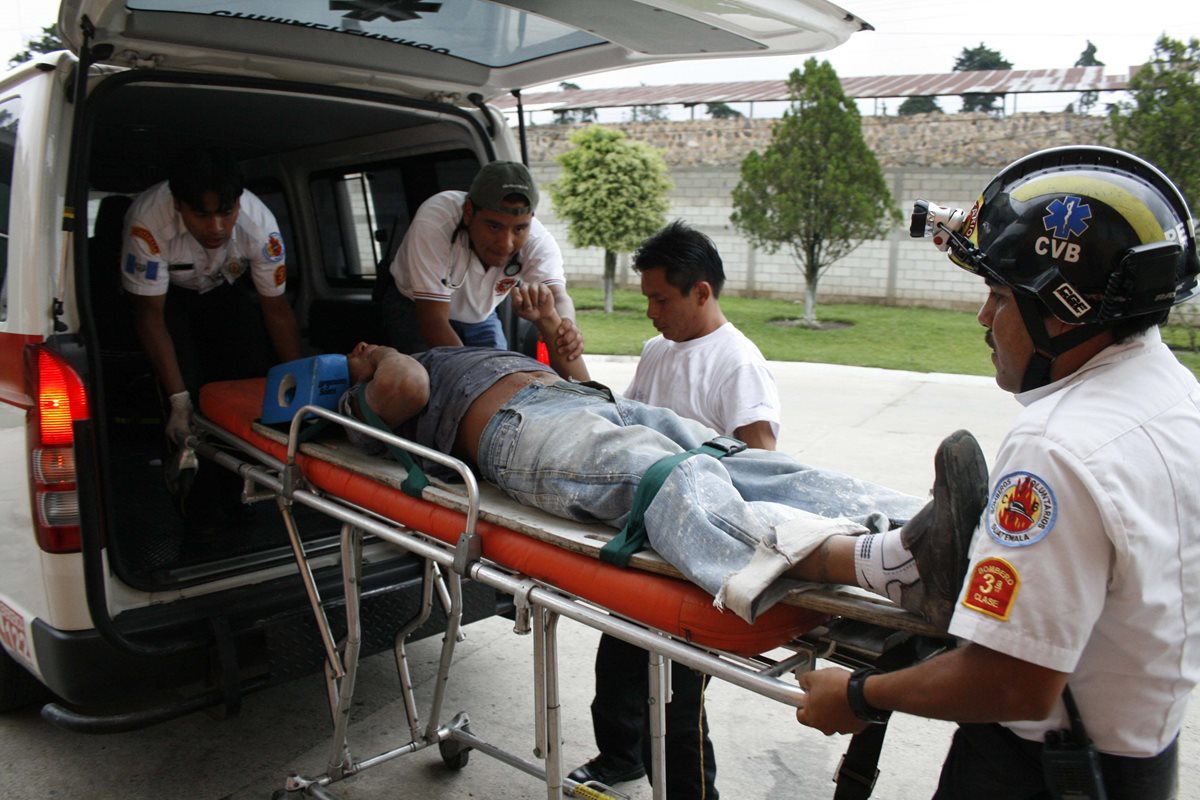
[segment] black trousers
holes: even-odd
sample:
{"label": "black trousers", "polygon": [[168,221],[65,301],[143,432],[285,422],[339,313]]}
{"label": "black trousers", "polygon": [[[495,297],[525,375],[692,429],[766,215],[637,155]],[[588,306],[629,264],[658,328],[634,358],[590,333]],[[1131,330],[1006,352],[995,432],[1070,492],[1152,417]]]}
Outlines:
{"label": "black trousers", "polygon": [[[273,361],[273,354],[257,295],[247,279],[219,287],[203,294],[173,286],[168,291],[164,311],[165,322],[172,338],[179,368],[194,405],[198,408],[200,387],[208,382],[265,376]],[[182,510],[189,537],[212,536],[250,513],[250,507],[241,505],[242,479],[236,474],[215,465],[206,465],[198,470]],[[163,396],[163,420],[171,412]]]}
{"label": "black trousers", "polygon": [[[385,343],[405,354],[415,354],[429,349],[417,322],[415,303],[400,293],[393,280],[388,280],[382,294],[381,309]],[[488,347],[499,349],[509,349],[509,344],[496,311],[480,322],[472,323],[450,320],[450,325],[465,346]]]}
{"label": "black trousers", "polygon": [[[944,764],[939,785],[933,800],[1052,800],[1044,780],[1040,742],[1025,740],[998,724],[962,724],[957,730]],[[1101,767],[1108,800],[1172,800],[1177,796],[1177,739],[1160,754],[1147,758],[1133,758],[1101,754]]]}
{"label": "black trousers", "polygon": [[164,311],[165,322],[173,341],[177,361],[186,387],[192,395],[193,402],[197,404],[199,387],[207,382],[264,376],[272,363],[272,351],[257,296],[252,289],[239,285],[249,283],[249,279],[232,284],[226,284],[203,294],[173,286],[168,291]]}
{"label": "black trousers", "polygon": [[[596,693],[590,709],[596,742],[602,755],[621,765],[644,764],[648,774],[652,774],[648,706],[648,673],[649,653],[616,637],[602,634],[595,659]],[[666,707],[666,793],[669,800],[718,800],[719,794],[715,786],[716,765],[704,707],[704,692],[709,676],[672,661],[671,670],[672,700]]]}

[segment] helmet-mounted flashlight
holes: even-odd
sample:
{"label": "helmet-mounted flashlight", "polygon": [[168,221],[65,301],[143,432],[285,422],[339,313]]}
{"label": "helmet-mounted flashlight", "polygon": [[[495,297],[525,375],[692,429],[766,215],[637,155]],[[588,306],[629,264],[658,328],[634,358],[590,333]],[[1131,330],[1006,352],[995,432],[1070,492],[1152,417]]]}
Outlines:
{"label": "helmet-mounted flashlight", "polygon": [[922,199],[915,201],[910,221],[910,238],[929,238],[940,251],[946,252],[953,263],[973,273],[990,275],[981,253],[962,232],[969,216],[967,210],[938,205]]}
{"label": "helmet-mounted flashlight", "polygon": [[961,231],[968,213],[960,208],[952,208],[938,205],[925,200],[916,200],[910,222],[910,237],[915,238],[931,238],[938,249],[944,252],[950,247],[950,233],[957,233]]}

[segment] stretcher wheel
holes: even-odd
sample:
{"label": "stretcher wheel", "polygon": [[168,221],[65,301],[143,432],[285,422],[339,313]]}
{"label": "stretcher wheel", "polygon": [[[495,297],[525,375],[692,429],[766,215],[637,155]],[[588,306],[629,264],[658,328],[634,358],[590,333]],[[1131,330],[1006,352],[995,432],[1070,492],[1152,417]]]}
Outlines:
{"label": "stretcher wheel", "polygon": [[[439,752],[444,763],[451,770],[460,770],[467,766],[469,759],[469,755],[473,748],[453,739],[444,739],[438,743]],[[470,734],[469,726],[463,725],[462,730]]]}

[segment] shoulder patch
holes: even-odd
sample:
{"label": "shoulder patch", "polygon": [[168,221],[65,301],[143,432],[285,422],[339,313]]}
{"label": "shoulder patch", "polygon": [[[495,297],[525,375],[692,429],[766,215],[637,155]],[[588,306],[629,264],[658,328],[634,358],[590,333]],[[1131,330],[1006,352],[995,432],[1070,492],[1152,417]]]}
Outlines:
{"label": "shoulder patch", "polygon": [[1054,493],[1046,481],[1029,472],[1020,471],[1007,474],[994,485],[986,517],[986,524],[989,535],[1000,545],[1008,547],[1022,547],[1034,544],[1047,535],[1055,523],[1057,511]]}
{"label": "shoulder patch", "polygon": [[1014,566],[1006,560],[994,556],[980,561],[969,572],[967,580],[967,588],[962,600],[962,605],[967,608],[1007,622],[1020,586],[1020,578]]}
{"label": "shoulder patch", "polygon": [[284,246],[281,238],[279,232],[273,232],[268,235],[265,243],[263,246],[263,254],[266,259],[271,262],[277,262],[283,259],[285,254]]}
{"label": "shoulder patch", "polygon": [[138,226],[132,226],[130,229],[130,236],[142,240],[146,246],[150,254],[157,255],[161,252],[153,234],[148,229]]}
{"label": "shoulder patch", "polygon": [[281,264],[274,270],[274,283],[276,287],[283,286],[286,282],[286,265]]}

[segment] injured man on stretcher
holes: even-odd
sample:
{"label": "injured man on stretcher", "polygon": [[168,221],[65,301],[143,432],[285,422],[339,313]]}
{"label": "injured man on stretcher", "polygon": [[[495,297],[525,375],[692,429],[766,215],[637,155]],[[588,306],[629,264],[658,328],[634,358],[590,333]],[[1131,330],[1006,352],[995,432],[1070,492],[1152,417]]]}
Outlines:
{"label": "injured man on stretcher", "polygon": [[[568,363],[551,353],[551,367],[511,351],[464,347],[438,347],[411,357],[389,348],[360,342],[348,356],[350,387],[338,406],[346,415],[384,425],[406,439],[458,457],[513,499],[564,518],[622,528],[622,539],[635,539],[643,528],[650,547],[715,598],[714,602],[750,622],[792,588],[785,579],[855,585],[883,595],[944,629],[966,572],[968,546],[985,504],[988,471],[976,440],[964,430],[947,437],[937,449],[932,499],[919,498],[842,474],[807,466],[781,452],[737,448],[712,429],[667,410],[624,399],[589,381],[583,358]],[[539,285],[513,290],[516,312],[553,336],[558,322],[552,296]],[[662,482],[656,492],[637,489],[654,465]],[[354,444],[370,451],[384,449],[378,441],[350,430]],[[663,461],[697,448],[692,457]]]}

